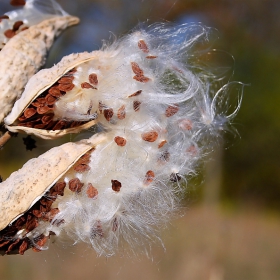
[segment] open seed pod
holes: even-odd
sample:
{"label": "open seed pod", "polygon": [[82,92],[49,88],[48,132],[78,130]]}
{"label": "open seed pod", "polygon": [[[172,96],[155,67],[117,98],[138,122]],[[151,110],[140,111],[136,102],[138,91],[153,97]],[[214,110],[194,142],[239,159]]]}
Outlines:
{"label": "open seed pod", "polygon": [[[14,11],[0,21],[0,31],[5,33],[0,35],[0,43],[4,45],[1,46],[0,57],[1,62],[0,77],[0,124],[4,118],[10,111],[13,105],[14,101],[20,97],[28,80],[40,69],[45,62],[46,55],[52,45],[55,38],[66,28],[79,22],[79,18],[68,15],[62,10],[54,14],[43,13],[43,11],[39,12],[35,8],[31,7],[27,14]],[[9,28],[9,21],[14,22],[10,30]],[[17,13],[22,17],[18,18],[14,23]],[[33,5],[33,1],[28,1],[29,6]],[[56,2],[50,2],[45,5],[49,5]],[[38,2],[39,1],[34,1],[34,5]],[[36,13],[36,19],[34,15]]]}
{"label": "open seed pod", "polygon": [[[67,143],[52,149],[37,158],[30,160],[19,170],[11,174],[9,178],[0,184],[1,191],[0,200],[0,207],[1,211],[0,222],[0,250],[3,254],[13,252],[23,254],[25,250],[31,247],[36,247],[36,243],[32,245],[28,237],[28,233],[38,226],[39,220],[49,219],[57,213],[57,209],[52,209],[52,204],[56,199],[57,195],[63,195],[65,184],[57,182],[75,163],[77,166],[86,165],[86,160],[95,149],[95,147],[105,139],[104,135],[92,136],[90,140],[84,140],[74,143]],[[35,241],[42,242],[43,237],[41,236]]]}
{"label": "open seed pod", "polygon": [[[55,116],[53,111],[56,103],[60,98],[65,95],[75,87],[74,78],[76,67],[94,59],[104,56],[104,53],[100,51],[95,51],[91,53],[86,52],[77,54],[72,54],[65,57],[56,65],[49,69],[44,69],[40,71],[30,79],[20,99],[15,104],[10,114],[5,119],[5,124],[7,129],[12,132],[25,132],[29,134],[33,134],[39,137],[47,139],[51,139],[59,137],[69,133],[76,133],[92,126],[96,123],[97,113],[90,114],[91,109],[90,106],[86,109],[83,119],[79,121],[63,118],[59,118]],[[83,97],[83,90],[89,90],[81,87],[80,86],[78,96],[75,98]]]}

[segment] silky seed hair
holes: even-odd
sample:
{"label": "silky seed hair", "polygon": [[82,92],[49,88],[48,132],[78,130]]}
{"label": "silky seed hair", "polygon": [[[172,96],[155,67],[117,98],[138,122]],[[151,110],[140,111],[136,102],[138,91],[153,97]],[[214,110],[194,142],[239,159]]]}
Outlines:
{"label": "silky seed hair", "polygon": [[[76,242],[88,242],[99,255],[109,256],[115,254],[118,248],[127,242],[132,250],[137,246],[144,248],[153,241],[158,240],[158,231],[161,226],[166,224],[177,211],[189,178],[195,174],[198,163],[212,148],[211,143],[226,129],[227,125],[237,113],[240,106],[240,96],[236,104],[229,104],[227,92],[229,88],[238,84],[231,83],[212,93],[211,84],[217,82],[213,78],[189,63],[197,43],[207,42],[210,30],[204,26],[184,24],[178,26],[167,24],[156,24],[145,29],[141,28],[109,45],[104,45],[101,55],[78,66],[72,74],[71,86],[56,102],[52,109],[53,118],[75,122],[86,121],[90,115],[96,114],[98,123],[98,132],[105,134],[105,139],[92,150],[83,155],[67,173],[59,179],[59,188],[56,184],[38,203],[42,212],[47,200],[53,201],[46,207],[47,217],[37,212],[27,236],[22,235],[22,230],[17,231],[17,235],[30,240],[29,246],[39,250],[45,249],[49,236],[54,235],[57,239],[67,236]],[[24,253],[27,245],[23,243],[20,253]],[[229,114],[228,106],[234,106],[233,110]]]}

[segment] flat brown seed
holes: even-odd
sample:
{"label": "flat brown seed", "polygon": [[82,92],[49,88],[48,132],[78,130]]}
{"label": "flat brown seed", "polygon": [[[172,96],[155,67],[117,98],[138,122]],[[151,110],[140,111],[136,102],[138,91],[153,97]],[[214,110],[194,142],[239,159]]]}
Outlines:
{"label": "flat brown seed", "polygon": [[139,49],[143,51],[144,53],[148,53],[149,51],[149,49],[145,41],[143,40],[139,40],[138,45]]}
{"label": "flat brown seed", "polygon": [[144,184],[147,185],[153,182],[155,175],[155,173],[151,170],[147,171],[147,172],[145,176]]}
{"label": "flat brown seed", "polygon": [[39,241],[36,242],[36,246],[31,249],[35,252],[39,252],[42,250],[38,247],[43,247],[46,243],[49,238],[50,237],[46,236],[42,235],[44,236],[40,238]]}
{"label": "flat brown seed", "polygon": [[64,194],[64,190],[66,186],[66,183],[64,182],[59,182],[55,184],[53,188],[56,193],[57,191],[57,194],[63,196]]}
{"label": "flat brown seed", "polygon": [[19,248],[19,254],[22,255],[23,255],[26,250],[27,250],[29,246],[29,242],[27,240],[23,240],[23,241]]}
{"label": "flat brown seed", "polygon": [[69,182],[69,188],[71,191],[79,193],[84,185],[84,183],[80,183],[82,182],[77,178],[73,178],[75,179],[71,179]]}
{"label": "flat brown seed", "polygon": [[88,183],[88,188],[86,192],[88,197],[91,198],[95,198],[98,194],[98,190],[94,187],[93,186],[91,183]]}
{"label": "flat brown seed", "polygon": [[92,85],[87,82],[83,82],[82,84],[81,82],[81,88],[86,89],[97,89],[97,88],[92,86]]}
{"label": "flat brown seed", "polygon": [[128,97],[132,97],[140,95],[142,92],[142,90],[139,90],[134,93],[128,96]]}
{"label": "flat brown seed", "polygon": [[64,84],[62,83],[58,85],[58,89],[61,91],[67,92],[72,90],[75,86],[73,83]]}
{"label": "flat brown seed", "polygon": [[126,145],[126,141],[127,142],[125,138],[118,136],[117,135],[114,139],[114,141],[115,141],[117,145],[122,147]]}
{"label": "flat brown seed", "polygon": [[13,6],[24,6],[26,3],[26,1],[24,0],[10,0],[10,4]]}
{"label": "flat brown seed", "polygon": [[140,101],[134,101],[133,104],[133,108],[135,112],[139,111],[141,103]]}
{"label": "flat brown seed", "polygon": [[156,56],[150,55],[145,57],[148,59],[154,59],[158,57]]}
{"label": "flat brown seed", "polygon": [[41,124],[36,124],[35,123],[34,128],[40,129],[43,129],[48,125],[43,123]]}
{"label": "flat brown seed", "polygon": [[143,75],[136,75],[132,78],[139,82],[146,83],[151,80],[149,79],[151,78],[146,77]]}
{"label": "flat brown seed", "polygon": [[62,95],[62,94],[58,87],[57,86],[53,86],[55,87],[52,87],[48,90],[49,94],[50,94],[55,97],[61,97]]}
{"label": "flat brown seed", "polygon": [[119,192],[121,188],[122,187],[121,182],[120,182],[117,180],[111,180],[112,186],[112,188],[115,192]]}
{"label": "flat brown seed", "polygon": [[149,131],[151,132],[142,133],[141,136],[143,140],[148,142],[152,142],[156,141],[158,137],[158,133],[155,131]]}
{"label": "flat brown seed", "polygon": [[24,112],[24,117],[27,119],[35,115],[36,113],[36,109],[32,108],[27,108]]}
{"label": "flat brown seed", "polygon": [[57,98],[50,94],[48,94],[45,98],[46,104],[49,105],[54,105],[54,104],[57,100]]}
{"label": "flat brown seed", "polygon": [[96,74],[95,73],[91,73],[93,74],[90,74],[88,78],[90,83],[96,86],[98,85],[98,79]]}
{"label": "flat brown seed", "polygon": [[144,72],[143,71],[136,62],[131,62],[132,71],[138,76],[143,76]]}
{"label": "flat brown seed", "polygon": [[51,108],[45,105],[46,106],[43,106],[37,107],[37,113],[40,114],[44,114],[53,109],[51,109]]}
{"label": "flat brown seed", "polygon": [[5,31],[4,34],[8,39],[9,39],[15,36],[16,35],[15,31],[14,31],[10,29],[9,29]]}
{"label": "flat brown seed", "polygon": [[86,164],[80,164],[76,166],[75,165],[74,169],[76,172],[81,173],[85,172],[90,170],[90,167]]}
{"label": "flat brown seed", "polygon": [[9,19],[9,16],[5,15],[1,16],[0,17],[0,21],[1,23],[1,19]]}
{"label": "flat brown seed", "polygon": [[107,121],[110,121],[114,114],[113,109],[104,109],[104,116]]}
{"label": "flat brown seed", "polygon": [[126,116],[125,105],[122,105],[118,110],[117,114],[117,118],[121,120],[124,119],[125,119]]}
{"label": "flat brown seed", "polygon": [[61,120],[57,122],[53,128],[53,130],[58,130],[63,129],[66,125],[67,122],[62,120]]}
{"label": "flat brown seed", "polygon": [[44,115],[41,120],[42,122],[42,123],[46,124],[50,123],[51,119],[52,120],[54,116],[53,112],[52,114]]}
{"label": "flat brown seed", "polygon": [[59,85],[60,84],[71,84],[74,79],[74,77],[72,76],[65,76],[61,78],[58,80]]}
{"label": "flat brown seed", "polygon": [[13,31],[17,31],[20,27],[22,24],[23,26],[23,21],[16,21],[13,26]]}
{"label": "flat brown seed", "polygon": [[174,106],[168,106],[165,112],[165,116],[168,117],[170,117],[174,115],[178,112],[179,108],[179,107],[175,105],[176,106],[172,105]]}
{"label": "flat brown seed", "polygon": [[162,148],[167,142],[168,141],[164,140],[160,142],[158,146],[158,148]]}

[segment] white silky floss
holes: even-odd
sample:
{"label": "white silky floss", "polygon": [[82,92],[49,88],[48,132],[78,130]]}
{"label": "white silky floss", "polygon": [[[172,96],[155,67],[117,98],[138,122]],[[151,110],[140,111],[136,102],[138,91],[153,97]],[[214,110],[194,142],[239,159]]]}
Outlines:
{"label": "white silky floss", "polygon": [[[223,127],[219,119],[223,119],[223,124],[235,117],[241,102],[230,116],[214,115],[217,97],[211,98],[208,91],[211,80],[206,78],[205,73],[196,73],[192,71],[194,67],[187,64],[195,43],[207,40],[209,29],[199,25],[184,25],[176,26],[164,24],[155,24],[146,31],[142,29],[115,41],[111,46],[104,46],[102,55],[77,67],[72,84],[76,86],[58,101],[54,112],[56,117],[74,120],[86,120],[89,115],[98,114],[99,130],[103,130],[107,140],[98,146],[91,154],[90,170],[80,173],[70,169],[63,180],[68,184],[70,180],[77,178],[85,185],[80,192],[65,191],[64,197],[58,197],[56,202],[59,212],[51,223],[44,223],[34,230],[34,236],[51,231],[57,235],[66,234],[76,242],[82,241],[90,243],[99,255],[112,255],[124,240],[133,248],[137,245],[144,246],[146,241],[154,240],[159,226],[166,223],[177,210],[188,177],[195,174],[195,167],[209,149],[203,139],[218,136]],[[217,92],[219,100],[227,98],[225,88]],[[97,192],[93,197],[88,197],[88,188],[91,184]]]}

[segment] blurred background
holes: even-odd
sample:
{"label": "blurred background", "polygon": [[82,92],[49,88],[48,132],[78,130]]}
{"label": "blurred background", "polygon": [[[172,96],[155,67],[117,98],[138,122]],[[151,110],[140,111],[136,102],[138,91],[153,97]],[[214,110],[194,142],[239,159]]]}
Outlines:
{"label": "blurred background", "polygon": [[[96,257],[94,253],[84,245],[64,248],[61,244],[50,244],[49,251],[40,253],[26,252],[24,256],[5,256],[0,259],[0,279],[76,279],[182,279],[195,280],[199,279],[222,280],[280,279],[280,150],[279,146],[280,126],[280,80],[279,76],[280,58],[280,2],[276,0],[103,0],[83,0],[75,1],[62,0],[58,1],[67,12],[81,18],[81,24],[63,33],[52,49],[47,63],[48,67],[59,61],[63,56],[73,52],[91,51],[100,48],[103,40],[108,40],[114,34],[118,37],[127,33],[141,22],[171,21],[176,23],[199,22],[218,30],[219,39],[213,42],[213,47],[231,54],[234,58],[229,66],[234,71],[231,80],[241,81],[246,84],[241,109],[233,122],[240,136],[224,138],[224,147],[211,155],[211,159],[201,170],[201,175],[190,183],[187,188],[183,216],[172,222],[168,228],[162,230],[162,238],[165,248],[160,243],[152,246],[148,257],[135,250],[135,256],[118,255],[109,259]],[[34,157],[63,141],[76,140],[78,136],[72,135],[58,141],[47,141],[37,140],[37,150],[25,151],[21,135],[11,139],[4,149],[0,151],[0,175],[5,179],[12,172],[20,168],[27,159]],[[10,9],[8,0],[1,0],[0,11],[2,15]]]}

